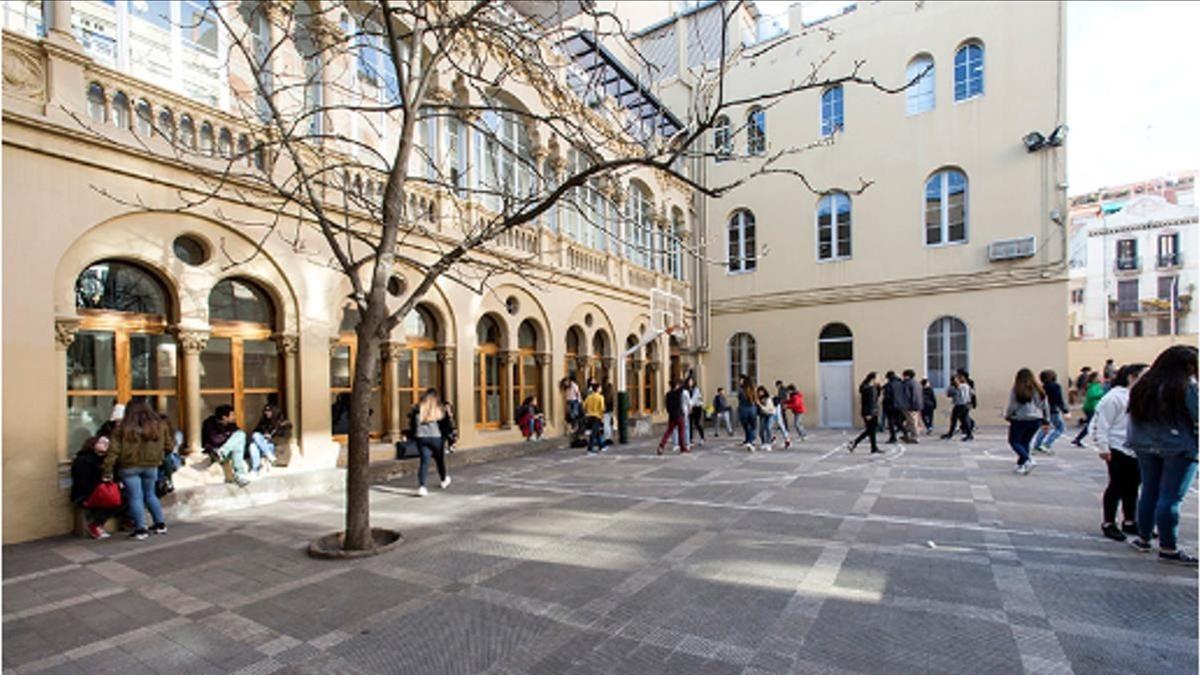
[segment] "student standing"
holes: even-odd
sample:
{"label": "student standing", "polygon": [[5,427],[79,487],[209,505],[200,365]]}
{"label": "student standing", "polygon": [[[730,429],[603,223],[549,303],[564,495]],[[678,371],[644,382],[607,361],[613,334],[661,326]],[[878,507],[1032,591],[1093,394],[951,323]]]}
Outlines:
{"label": "student standing", "polygon": [[906,368],[903,372],[903,383],[905,387],[905,400],[904,418],[906,431],[908,438],[904,439],[906,443],[919,444],[919,424],[923,401],[922,387],[915,377],[915,371]]}
{"label": "student standing", "polygon": [[657,454],[662,456],[665,446],[673,432],[677,432],[678,436],[680,452],[685,454],[690,452],[687,445],[686,432],[688,421],[685,405],[685,393],[682,384],[672,379],[670,388],[665,397],[665,406],[668,417],[667,427],[657,448]]}
{"label": "student standing", "polygon": [[785,411],[788,395],[787,388],[780,379],[775,382],[775,394],[773,400],[781,426],[787,428],[787,420]]}
{"label": "student standing", "polygon": [[737,395],[738,399],[738,418],[744,433],[744,447],[749,452],[753,452],[755,448],[755,440],[757,417],[757,392],[753,382],[748,376],[741,376]]}
{"label": "student standing", "polygon": [[[1133,364],[1120,368],[1112,380],[1112,386],[1098,404],[1091,426],[1091,438],[1101,457],[1107,464],[1108,482],[1102,498],[1103,516],[1101,531],[1104,536],[1117,541],[1124,541],[1127,534],[1136,534],[1136,514],[1140,473],[1135,452],[1126,447],[1128,416],[1129,389],[1147,366],[1143,364]],[[1124,521],[1119,528],[1115,521],[1118,504],[1122,506]]]}
{"label": "student standing", "polygon": [[1062,388],[1057,382],[1056,373],[1052,370],[1044,370],[1038,375],[1046,394],[1050,415],[1050,423],[1053,429],[1049,434],[1039,431],[1033,442],[1033,450],[1051,455],[1053,443],[1065,432],[1065,424],[1064,419],[1070,415],[1064,398]]}
{"label": "student standing", "polygon": [[903,384],[893,371],[887,371],[882,389],[882,411],[885,418],[889,435],[888,443],[896,443],[896,433],[898,429],[902,431],[903,427],[902,423],[898,424],[898,417],[900,413],[900,406],[904,389]]}
{"label": "student standing", "polygon": [[733,436],[733,430],[731,420],[731,407],[722,387],[719,386],[713,400],[714,416],[714,437],[719,436],[719,431],[723,424],[726,430],[728,435]]}
{"label": "student standing", "polygon": [[1139,536],[1130,543],[1140,551],[1149,552],[1151,534],[1156,526],[1159,536],[1159,560],[1196,567],[1197,559],[1177,547],[1179,511],[1197,469],[1197,348],[1190,345],[1175,345],[1162,352],[1151,367],[1131,388],[1129,402],[1129,428],[1126,447],[1133,449],[1137,455],[1142,484],[1142,490],[1137,510]]}
{"label": "student standing", "polygon": [[1029,444],[1039,427],[1049,429],[1049,412],[1044,391],[1029,368],[1021,368],[1016,375],[1004,416],[1009,423],[1008,441],[1018,458],[1016,473],[1026,476],[1036,463],[1029,455]]}
{"label": "student standing", "polygon": [[606,402],[598,387],[592,386],[583,404],[584,423],[587,431],[587,451],[589,455],[595,455],[604,448],[604,417],[606,413]]}
{"label": "student standing", "polygon": [[173,436],[168,424],[141,399],[136,399],[127,405],[124,418],[113,431],[111,447],[103,459],[102,481],[113,481],[114,469],[128,491],[128,514],[134,524],[133,539],[143,540],[150,536],[145,524],[145,509],[149,510],[153,520],[153,533],[165,534],[167,530],[161,505],[155,491],[159,467],[167,453],[173,451]]}
{"label": "student standing", "polygon": [[685,381],[685,387],[688,393],[687,400],[688,406],[689,432],[700,435],[697,442],[695,436],[689,436],[693,441],[693,445],[702,445],[706,439],[703,427],[704,409],[705,404],[702,393],[693,376],[689,375]]}
{"label": "student standing", "polygon": [[878,427],[876,422],[879,414],[879,386],[876,373],[872,370],[861,382],[859,389],[861,404],[861,413],[865,426],[864,430],[850,445],[848,449],[852,453],[864,438],[869,439],[872,453],[877,453],[881,452],[877,446],[876,435]]}
{"label": "student standing", "polygon": [[772,422],[775,416],[776,410],[772,395],[765,387],[761,386],[756,389],[757,421],[760,439],[760,450],[771,451],[773,447]]}
{"label": "student standing", "polygon": [[803,423],[803,417],[806,411],[803,395],[793,384],[789,384],[788,389],[787,407],[792,413],[796,431],[801,441],[807,440],[807,432]]}
{"label": "student standing", "polygon": [[1083,410],[1085,417],[1083,423],[1083,427],[1071,443],[1077,447],[1082,447],[1082,441],[1086,436],[1097,405],[1106,392],[1100,381],[1100,375],[1096,372],[1090,373],[1083,405]]}

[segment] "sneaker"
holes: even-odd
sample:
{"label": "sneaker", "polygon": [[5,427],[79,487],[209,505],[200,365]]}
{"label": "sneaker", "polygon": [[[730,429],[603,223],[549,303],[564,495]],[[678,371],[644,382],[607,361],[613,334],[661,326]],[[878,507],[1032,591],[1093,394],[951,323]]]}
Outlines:
{"label": "sneaker", "polygon": [[1138,529],[1136,523],[1130,522],[1123,522],[1121,526],[1121,530],[1126,534],[1136,535],[1139,534]]}
{"label": "sneaker", "polygon": [[240,488],[245,488],[249,485],[251,481],[244,477],[236,477],[234,483]]}
{"label": "sneaker", "polygon": [[92,539],[104,539],[111,536],[100,523],[92,523],[87,525],[87,532]]}
{"label": "sneaker", "polygon": [[662,446],[661,445],[656,448],[656,454],[661,456],[662,455],[663,455],[664,450]]}
{"label": "sneaker", "polygon": [[137,529],[129,536],[133,539],[138,540],[144,540],[149,538],[150,534],[146,529]]}
{"label": "sneaker", "polygon": [[1016,467],[1015,472],[1020,475],[1027,475],[1030,471],[1028,462],[1025,464],[1021,464]]}
{"label": "sneaker", "polygon": [[1181,549],[1177,549],[1176,551],[1168,553],[1160,550],[1158,557],[1159,561],[1188,566],[1197,566],[1197,558],[1190,555]]}
{"label": "sneaker", "polygon": [[973,435],[967,435],[962,438],[962,441],[966,442],[969,441],[973,441],[974,439]]}
{"label": "sneaker", "polygon": [[848,452],[853,453],[857,446],[857,441],[854,441],[847,446]]}
{"label": "sneaker", "polygon": [[451,476],[446,476],[440,483],[440,488],[445,489],[449,487],[451,483]]}
{"label": "sneaker", "polygon": [[744,445],[746,451],[751,453],[755,452],[755,447],[752,443],[748,443]]}
{"label": "sneaker", "polygon": [[1139,537],[1128,540],[1129,545],[1137,551],[1145,553],[1149,553],[1152,549],[1151,544]]}
{"label": "sneaker", "polygon": [[1125,534],[1115,524],[1109,523],[1103,525],[1101,530],[1103,535],[1104,536],[1115,541],[1125,541],[1127,538]]}
{"label": "sneaker", "polygon": [[1034,446],[1033,451],[1044,454],[1048,453],[1048,449],[1044,446],[1040,445],[1035,447]]}
{"label": "sneaker", "polygon": [[1083,448],[1084,446],[1081,442],[1073,440],[1070,444],[1076,447]]}
{"label": "sneaker", "polygon": [[1026,463],[1026,465],[1031,469],[1038,465],[1037,464],[1036,460],[1031,457],[1031,459],[1030,457]]}
{"label": "sneaker", "polygon": [[416,493],[418,497],[424,497],[428,495],[428,491],[426,486],[419,486],[417,493]]}
{"label": "sneaker", "polygon": [[678,446],[673,446],[672,449],[672,453],[677,453],[680,451],[680,447]]}
{"label": "sneaker", "polygon": [[870,451],[870,454],[884,454],[884,451],[878,448],[875,448]]}
{"label": "sneaker", "polygon": [[689,449],[681,449],[680,452],[680,454],[691,454],[691,450]]}
{"label": "sneaker", "polygon": [[167,526],[163,523],[158,523],[153,526],[151,530],[153,534],[162,535],[167,533]]}
{"label": "sneaker", "polygon": [[948,440],[952,438],[952,435],[948,434],[943,434],[938,437],[942,440]]}
{"label": "sneaker", "polygon": [[791,443],[790,439],[786,440],[785,439],[785,444],[784,448],[785,450],[790,448]]}

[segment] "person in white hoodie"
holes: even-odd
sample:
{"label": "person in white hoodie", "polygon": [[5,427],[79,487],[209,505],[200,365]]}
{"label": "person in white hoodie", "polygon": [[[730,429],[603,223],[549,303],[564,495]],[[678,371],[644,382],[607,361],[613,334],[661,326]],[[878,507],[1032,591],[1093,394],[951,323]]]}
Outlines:
{"label": "person in white hoodie", "polygon": [[[1109,480],[1102,497],[1103,511],[1102,534],[1106,537],[1118,541],[1126,541],[1126,534],[1137,534],[1136,513],[1140,482],[1140,473],[1136,453],[1125,445],[1128,423],[1129,391],[1147,365],[1140,363],[1122,366],[1111,381],[1111,387],[1098,404],[1090,424],[1089,436],[1101,459],[1106,462]],[[1119,528],[1115,521],[1118,504],[1122,506],[1124,519]]]}

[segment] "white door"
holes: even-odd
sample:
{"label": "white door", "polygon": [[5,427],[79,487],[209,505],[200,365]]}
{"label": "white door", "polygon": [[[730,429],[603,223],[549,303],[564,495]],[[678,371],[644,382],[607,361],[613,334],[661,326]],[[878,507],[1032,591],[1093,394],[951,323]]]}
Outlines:
{"label": "white door", "polygon": [[834,428],[849,428],[853,426],[853,361],[837,361],[835,362],[820,362],[819,369],[821,403],[820,414],[822,426]]}

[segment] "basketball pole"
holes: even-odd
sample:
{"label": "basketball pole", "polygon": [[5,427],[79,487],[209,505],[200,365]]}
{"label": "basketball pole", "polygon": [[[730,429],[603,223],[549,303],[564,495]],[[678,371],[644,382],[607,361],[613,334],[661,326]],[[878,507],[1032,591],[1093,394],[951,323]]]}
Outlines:
{"label": "basketball pole", "polygon": [[686,324],[677,324],[655,331],[649,331],[646,336],[635,345],[628,348],[622,353],[620,361],[617,365],[617,410],[618,442],[623,445],[628,444],[629,440],[628,422],[630,397],[627,387],[625,361],[631,355],[665,334],[669,335],[682,328]]}

